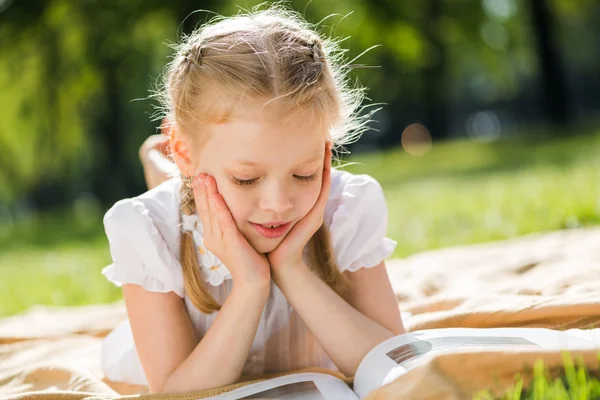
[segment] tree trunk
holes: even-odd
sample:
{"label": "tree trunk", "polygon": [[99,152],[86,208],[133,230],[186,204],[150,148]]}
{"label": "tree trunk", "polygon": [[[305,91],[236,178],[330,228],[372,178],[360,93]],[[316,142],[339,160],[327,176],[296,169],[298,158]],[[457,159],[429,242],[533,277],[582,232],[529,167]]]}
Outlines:
{"label": "tree trunk", "polygon": [[448,119],[445,100],[446,86],[446,74],[447,64],[445,46],[440,37],[440,33],[437,28],[442,14],[442,9],[443,5],[441,0],[428,0],[426,10],[423,17],[423,31],[428,41],[437,51],[437,57],[429,67],[424,69],[422,77],[423,96],[423,100],[425,115],[425,125],[433,138],[444,138],[448,136]]}
{"label": "tree trunk", "polygon": [[529,0],[529,9],[537,55],[538,56],[539,76],[542,92],[542,97],[541,101],[544,106],[544,114],[546,120],[553,124],[561,126],[567,125],[571,120],[568,104],[568,98],[566,78],[564,70],[561,63],[559,51],[555,38],[555,21],[550,8],[546,0]]}

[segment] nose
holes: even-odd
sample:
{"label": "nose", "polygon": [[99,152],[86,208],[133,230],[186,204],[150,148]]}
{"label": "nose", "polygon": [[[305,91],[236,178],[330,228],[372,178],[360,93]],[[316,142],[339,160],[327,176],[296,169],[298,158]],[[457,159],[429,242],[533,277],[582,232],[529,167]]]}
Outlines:
{"label": "nose", "polygon": [[262,194],[260,202],[260,208],[264,211],[272,212],[277,214],[281,214],[287,211],[293,207],[292,197],[289,188],[286,187],[285,183],[273,181],[269,185],[265,185],[265,189]]}

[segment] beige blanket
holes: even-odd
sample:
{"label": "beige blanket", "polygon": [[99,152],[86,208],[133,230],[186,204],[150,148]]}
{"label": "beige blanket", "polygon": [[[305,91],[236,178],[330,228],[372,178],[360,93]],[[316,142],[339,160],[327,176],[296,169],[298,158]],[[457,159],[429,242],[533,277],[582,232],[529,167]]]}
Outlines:
{"label": "beige blanket", "polygon": [[[388,271],[408,328],[412,330],[442,327],[492,327],[523,326],[561,329],[598,327],[600,321],[600,229],[581,229],[528,236],[508,241],[434,251],[388,262]],[[0,320],[0,398],[29,399],[110,399],[147,392],[146,388],[104,381],[99,364],[100,339],[126,316],[122,303],[113,304],[73,308],[38,308],[21,315]],[[373,393],[372,398],[435,399],[466,399],[482,388],[496,385],[499,391],[525,366],[541,356],[552,365],[560,365],[560,355],[555,352],[469,352],[447,354],[432,359],[396,382]],[[211,391],[183,394],[177,398],[197,398],[228,390],[244,383]],[[581,353],[591,368],[597,368],[595,350]]]}

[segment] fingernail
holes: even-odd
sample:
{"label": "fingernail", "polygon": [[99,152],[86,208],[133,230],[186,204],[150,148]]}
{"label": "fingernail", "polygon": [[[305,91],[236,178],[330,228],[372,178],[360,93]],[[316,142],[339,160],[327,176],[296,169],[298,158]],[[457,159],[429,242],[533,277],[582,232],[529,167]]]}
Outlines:
{"label": "fingernail", "polygon": [[197,176],[194,181],[194,185],[198,187],[201,187],[203,185],[203,181],[204,181],[202,176]]}

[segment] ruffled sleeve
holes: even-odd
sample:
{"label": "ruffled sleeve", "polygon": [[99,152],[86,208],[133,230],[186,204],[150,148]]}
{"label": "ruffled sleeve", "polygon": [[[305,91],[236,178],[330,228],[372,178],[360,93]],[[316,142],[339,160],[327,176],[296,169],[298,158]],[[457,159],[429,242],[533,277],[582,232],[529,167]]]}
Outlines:
{"label": "ruffled sleeve", "polygon": [[136,199],[126,199],[118,202],[107,212],[104,218],[104,225],[110,248],[113,263],[102,270],[102,274],[110,281],[119,286],[125,283],[136,284],[151,292],[173,292],[184,298],[184,288],[182,270],[178,259],[168,246],[143,202]]}
{"label": "ruffled sleeve", "polygon": [[330,198],[331,205],[329,230],[331,237],[333,251],[340,270],[354,272],[361,268],[369,268],[377,265],[392,254],[398,243],[386,236],[388,220],[387,206],[381,185],[374,179],[367,175],[354,175],[343,171],[332,183]]}

